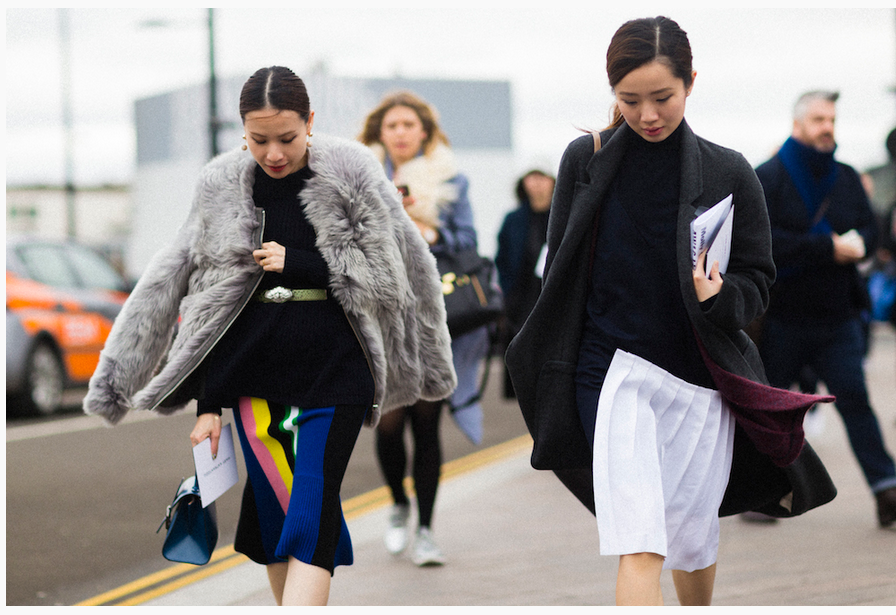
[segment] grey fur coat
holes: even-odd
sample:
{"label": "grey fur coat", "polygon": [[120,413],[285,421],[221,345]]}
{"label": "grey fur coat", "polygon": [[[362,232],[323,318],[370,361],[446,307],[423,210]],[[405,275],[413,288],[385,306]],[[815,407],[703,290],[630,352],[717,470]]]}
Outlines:
{"label": "grey fur coat", "polygon": [[[396,189],[387,179],[380,164],[365,146],[342,139],[316,137],[307,162],[314,173],[299,196],[330,272],[329,290],[342,306],[361,343],[373,373],[376,389],[371,422],[376,422],[380,410],[386,411],[422,400],[438,400],[448,397],[456,385],[441,289],[434,257],[402,206]],[[190,377],[253,295],[264,273],[252,258],[252,251],[260,246],[265,214],[252,199],[255,162],[249,152],[235,150],[213,159],[202,172],[189,216],[171,245],[153,258],[115,322],[84,400],[84,412],[101,416],[114,425],[131,409],[173,413],[191,399]]]}

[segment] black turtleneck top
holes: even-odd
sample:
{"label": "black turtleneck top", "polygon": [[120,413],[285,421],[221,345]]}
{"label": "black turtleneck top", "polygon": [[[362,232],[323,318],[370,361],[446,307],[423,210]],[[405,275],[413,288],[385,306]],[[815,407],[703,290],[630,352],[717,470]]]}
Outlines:
{"label": "black turtleneck top", "polygon": [[679,205],[681,163],[681,128],[659,143],[648,142],[632,131],[626,131],[626,149],[618,171],[600,211],[593,263],[591,289],[588,300],[585,329],[580,348],[577,384],[598,394],[614,352],[618,348],[639,356],[688,382],[709,388],[715,387],[702,359],[681,296],[677,266],[676,230]]}
{"label": "black turtleneck top", "polygon": [[[366,357],[341,305],[331,296],[326,301],[291,301],[283,303],[263,303],[254,299],[250,301],[207,359],[205,394],[199,405],[199,412],[218,411],[222,406],[229,407],[237,397],[247,396],[308,409],[344,404],[371,405],[374,383]],[[316,246],[316,233],[306,217],[298,196],[306,181],[314,175],[307,166],[281,180],[272,178],[256,166],[253,194],[255,205],[265,210],[264,242],[274,241],[286,247],[286,259],[283,273],[265,272],[259,287],[260,291],[280,286],[290,289],[328,288],[329,268]]]}

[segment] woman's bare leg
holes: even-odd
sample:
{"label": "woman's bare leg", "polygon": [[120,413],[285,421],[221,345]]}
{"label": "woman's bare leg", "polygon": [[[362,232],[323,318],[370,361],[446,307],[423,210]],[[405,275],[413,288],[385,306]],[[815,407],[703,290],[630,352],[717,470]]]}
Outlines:
{"label": "woman's bare leg", "polygon": [[710,606],[712,599],[716,570],[716,563],[704,569],[691,572],[679,570],[673,570],[672,575],[679,601],[682,606]]}
{"label": "woman's bare leg", "polygon": [[266,565],[266,569],[271,589],[278,607],[282,605],[283,592],[286,580],[288,566],[286,562]]}
{"label": "woman's bare leg", "polygon": [[328,570],[304,563],[290,556],[288,563],[281,563],[271,564],[266,566],[270,584],[275,600],[278,606],[288,605],[323,606],[328,602],[331,575]]}
{"label": "woman's bare leg", "polygon": [[287,573],[282,596],[282,605],[299,606],[324,606],[328,603],[331,575],[328,570],[299,561],[293,557],[289,557]]}
{"label": "woman's bare leg", "polygon": [[648,605],[661,606],[663,602],[660,580],[664,558],[656,553],[638,553],[622,555],[620,559],[616,590],[616,605]]}

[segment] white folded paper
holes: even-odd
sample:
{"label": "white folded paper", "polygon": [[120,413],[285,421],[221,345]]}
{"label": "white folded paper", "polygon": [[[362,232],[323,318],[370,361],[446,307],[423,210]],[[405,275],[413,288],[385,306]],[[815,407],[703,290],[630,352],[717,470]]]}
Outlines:
{"label": "white folded paper", "polygon": [[212,459],[210,439],[203,440],[193,448],[194,463],[203,507],[205,508],[238,482],[238,472],[231,424],[227,424],[222,429],[216,457]]}
{"label": "white folded paper", "polygon": [[707,254],[705,263],[708,276],[714,262],[719,262],[719,272],[724,273],[727,269],[730,256],[734,214],[733,195],[729,195],[710,209],[698,213],[697,217],[691,222],[691,245],[692,267],[696,268],[699,255],[705,251]]}

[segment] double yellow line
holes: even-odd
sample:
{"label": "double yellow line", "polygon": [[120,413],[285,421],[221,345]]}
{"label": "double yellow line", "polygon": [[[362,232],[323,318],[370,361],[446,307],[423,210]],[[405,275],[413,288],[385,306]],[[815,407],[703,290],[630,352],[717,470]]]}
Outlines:
{"label": "double yellow line", "polygon": [[139,605],[216,574],[247,561],[247,557],[234,551],[230,545],[216,550],[208,564],[199,568],[190,564],[177,564],[165,569],[79,603],[75,606],[121,605],[122,606]]}
{"label": "double yellow line", "polygon": [[[139,605],[249,561],[247,557],[234,551],[232,544],[215,550],[209,563],[201,567],[188,564],[177,564],[79,603],[75,606],[128,605]],[[506,458],[525,449],[531,449],[532,439],[526,435],[449,462],[442,466],[441,481],[447,481]],[[348,521],[390,504],[392,500],[388,489],[384,486],[342,502],[344,514]]]}

